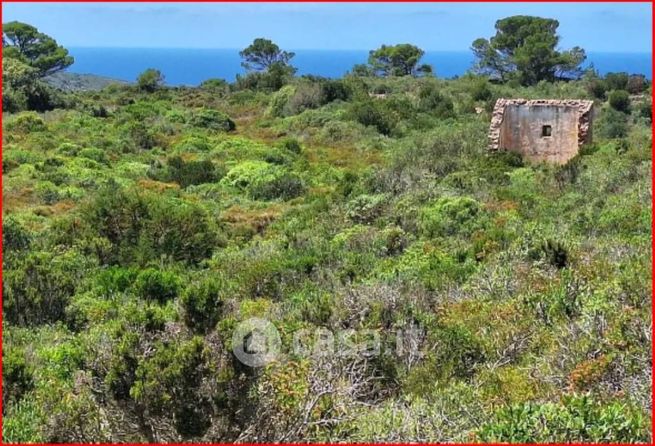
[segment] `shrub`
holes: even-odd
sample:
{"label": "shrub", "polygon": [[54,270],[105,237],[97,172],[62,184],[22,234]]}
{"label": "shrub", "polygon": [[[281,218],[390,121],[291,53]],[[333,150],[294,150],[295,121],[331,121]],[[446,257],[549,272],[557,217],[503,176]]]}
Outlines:
{"label": "shrub", "polygon": [[153,268],[149,268],[142,271],[138,274],[134,283],[134,288],[138,296],[146,300],[157,301],[162,303],[167,301],[176,297],[181,284],[178,276],[173,273],[162,271]]}
{"label": "shrub", "polygon": [[322,95],[322,102],[325,104],[338,100],[347,101],[352,97],[352,88],[346,81],[339,79],[328,79],[321,83]]}
{"label": "shrub", "polygon": [[175,182],[184,188],[193,185],[216,182],[223,176],[223,172],[216,168],[210,160],[196,160],[186,161],[179,156],[168,157],[166,167],[151,167],[148,174],[151,178],[159,181],[168,182]]}
{"label": "shrub", "polygon": [[230,169],[221,182],[241,189],[245,189],[259,181],[263,178],[269,180],[279,175],[281,168],[264,161],[245,161]]}
{"label": "shrub", "polygon": [[226,132],[233,131],[236,127],[234,122],[224,113],[217,110],[203,108],[194,112],[190,120],[190,125],[197,127]]}
{"label": "shrub", "polygon": [[563,243],[551,239],[547,239],[540,244],[536,249],[529,254],[535,259],[544,258],[549,264],[559,269],[565,268],[569,263],[569,253]]}
{"label": "shrub", "polygon": [[351,119],[365,126],[370,126],[375,128],[380,133],[388,136],[395,128],[397,121],[385,107],[380,100],[365,100],[367,101],[357,102],[352,104],[349,109],[347,115]]}
{"label": "shrub", "polygon": [[25,359],[25,350],[12,346],[9,350],[6,345],[3,351],[3,365],[2,369],[3,389],[3,407],[7,407],[8,403],[17,404],[23,397],[28,392],[34,387],[33,373],[33,369]]}
{"label": "shrub", "polygon": [[642,101],[638,103],[637,108],[638,116],[639,116],[646,119],[649,123],[652,123],[652,104],[651,100],[645,100],[647,101]]}
{"label": "shrub", "polygon": [[501,409],[494,415],[494,419],[483,426],[478,432],[478,438],[483,442],[533,443],[538,442],[561,443],[620,443],[649,442],[648,424],[644,415],[633,407],[620,401],[598,402],[586,396],[565,397],[560,403],[536,403],[528,402]]}
{"label": "shrub", "polygon": [[586,88],[588,92],[592,97],[600,100],[604,100],[608,90],[606,82],[603,79],[594,78],[589,80],[586,84]]}
{"label": "shrub", "polygon": [[287,111],[286,107],[290,99],[295,92],[295,87],[288,85],[283,87],[272,96],[268,110],[268,114],[273,117],[281,117],[286,116]]}
{"label": "shrub", "polygon": [[140,237],[140,256],[143,262],[152,259],[168,258],[173,260],[195,264],[211,256],[213,249],[221,244],[214,230],[209,224],[207,212],[197,204],[191,202],[166,199],[153,199],[149,205],[147,220],[143,222],[143,228]]}
{"label": "shrub", "polygon": [[185,324],[200,333],[205,333],[213,329],[220,317],[224,306],[223,285],[220,281],[212,277],[208,277],[191,283],[183,290],[180,300],[183,310]]}
{"label": "shrub", "polygon": [[137,122],[131,122],[127,127],[128,137],[135,148],[140,149],[149,150],[157,146],[157,139],[155,133],[152,128],[149,127],[142,122],[135,121]]}
{"label": "shrub", "polygon": [[475,374],[475,365],[484,361],[485,357],[481,342],[469,329],[462,325],[455,325],[440,328],[430,335],[436,346],[433,358],[431,358],[430,371],[434,376],[444,380],[452,378],[469,378]]}
{"label": "shrub", "polygon": [[434,84],[428,84],[420,89],[418,95],[418,110],[428,113],[442,119],[454,116],[454,106],[452,100],[442,95]]}
{"label": "shrub", "polygon": [[323,92],[319,84],[315,83],[302,83],[296,87],[294,93],[290,96],[286,105],[284,108],[284,115],[293,115],[298,114],[305,110],[317,108],[324,104],[323,97]]}
{"label": "shrub", "polygon": [[79,151],[78,155],[81,157],[93,160],[99,163],[108,165],[109,161],[106,152],[100,149],[94,148],[86,148]]}
{"label": "shrub", "polygon": [[75,292],[80,282],[82,273],[87,268],[84,259],[78,254],[73,252],[59,253],[36,251],[28,254],[9,269],[4,271],[3,284],[3,306],[4,316],[8,322],[20,325],[34,325],[62,320],[65,314],[65,310],[70,298]]}
{"label": "shrub", "polygon": [[9,121],[6,125],[8,130],[15,132],[26,133],[45,131],[46,127],[44,120],[35,112],[22,112],[15,117],[14,119]]}
{"label": "shrub", "polygon": [[300,154],[302,150],[302,147],[300,143],[297,139],[293,138],[284,138],[280,143],[280,147],[288,151],[296,154]]}
{"label": "shrub", "polygon": [[288,200],[299,196],[303,194],[305,190],[305,185],[302,179],[294,173],[285,172],[280,175],[274,177],[267,181],[258,181],[252,184],[249,189],[249,193],[252,198],[256,200],[270,200],[277,199]]}
{"label": "shrub", "polygon": [[631,75],[629,78],[625,88],[630,94],[636,94],[634,95],[640,94],[646,91],[648,87],[648,82],[644,75]]}
{"label": "shrub", "polygon": [[9,254],[24,250],[29,247],[32,237],[31,233],[21,225],[19,221],[15,218],[11,216],[8,216],[3,219],[2,226],[2,246],[5,257]]}
{"label": "shrub", "polygon": [[629,93],[624,90],[614,90],[609,95],[609,103],[612,108],[616,110],[624,113],[628,113],[630,108],[630,102]]}
{"label": "shrub", "polygon": [[198,205],[191,202],[179,202],[173,199],[140,193],[133,190],[110,186],[100,191],[95,200],[87,205],[83,212],[83,217],[89,229],[111,245],[106,258],[102,258],[103,263],[119,263],[128,264],[153,260],[162,260],[162,256],[179,261],[196,263],[209,256],[217,243],[217,235],[209,225],[207,213]]}
{"label": "shrub", "polygon": [[613,108],[609,108],[603,110],[601,115],[597,121],[596,121],[594,130],[597,135],[602,138],[614,139],[627,137],[628,132],[628,122],[626,114],[618,111]]}
{"label": "shrub", "polygon": [[626,90],[628,84],[629,78],[628,74],[624,72],[618,72],[616,73],[607,73],[605,77],[605,81],[607,85],[607,90]]}
{"label": "shrub", "polygon": [[487,101],[492,98],[493,93],[487,80],[477,80],[473,85],[471,89],[471,96],[473,100],[478,101]]}
{"label": "shrub", "polygon": [[148,68],[137,77],[137,86],[140,90],[151,93],[155,91],[160,88],[164,82],[164,77],[160,71],[152,68]]}
{"label": "shrub", "polygon": [[134,282],[138,274],[137,270],[130,268],[126,268],[114,266],[101,270],[95,278],[95,282],[103,296],[109,296],[115,293],[126,291]]}
{"label": "shrub", "polygon": [[381,214],[388,197],[384,194],[372,195],[360,195],[347,203],[347,215],[354,223],[370,223],[377,219]]}
{"label": "shrub", "polygon": [[482,209],[479,203],[474,199],[467,197],[443,197],[431,206],[424,209],[421,215],[420,224],[421,232],[428,237],[439,236],[444,236],[458,234],[470,234],[481,225]]}
{"label": "shrub", "polygon": [[201,337],[194,337],[190,340],[166,343],[158,342],[153,346],[152,354],[140,361],[136,369],[134,385],[130,389],[130,396],[141,407],[147,408],[148,412],[158,417],[168,417],[177,434],[183,438],[200,437],[210,427],[212,411],[211,399],[202,383],[210,380],[209,353]]}
{"label": "shrub", "polygon": [[214,92],[229,92],[229,84],[226,80],[218,78],[212,78],[206,80],[201,83],[199,87],[202,89]]}
{"label": "shrub", "polygon": [[279,198],[286,200],[296,197],[302,194],[305,189],[304,182],[295,174],[287,172],[284,168],[262,161],[247,161],[232,168],[223,179],[222,182],[231,186],[246,190],[253,199],[260,200],[269,200]]}

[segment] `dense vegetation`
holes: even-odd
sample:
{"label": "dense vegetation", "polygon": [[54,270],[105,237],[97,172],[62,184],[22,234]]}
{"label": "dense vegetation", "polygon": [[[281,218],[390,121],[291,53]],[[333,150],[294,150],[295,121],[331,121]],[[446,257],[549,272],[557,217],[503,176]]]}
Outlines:
{"label": "dense vegetation", "polygon": [[[19,89],[3,117],[3,440],[13,442],[348,441],[353,442],[645,442],[650,441],[651,383],[651,87],[642,77],[614,74],[602,78],[589,71],[581,79],[521,85],[522,75],[502,84],[474,74],[451,80],[436,79],[419,62],[421,54],[408,46],[384,47],[371,53],[371,64],[339,80],[293,76],[292,56],[260,38],[243,54],[253,70],[232,84],[213,78],[197,88],[167,88],[158,70],[146,71],[136,85],[110,86],[99,92],[58,93],[49,111],[33,112]],[[499,97],[595,99],[594,141],[565,166],[529,165],[511,153],[488,154],[486,135],[494,102]],[[316,328],[375,332],[385,346],[395,345],[397,329],[413,333],[412,347],[381,354],[343,356],[324,348],[315,356],[288,354],[294,331]],[[285,353],[262,368],[245,367],[232,355],[232,334],[240,321],[254,317],[271,320],[279,331]],[[408,53],[409,65],[384,58]]]}

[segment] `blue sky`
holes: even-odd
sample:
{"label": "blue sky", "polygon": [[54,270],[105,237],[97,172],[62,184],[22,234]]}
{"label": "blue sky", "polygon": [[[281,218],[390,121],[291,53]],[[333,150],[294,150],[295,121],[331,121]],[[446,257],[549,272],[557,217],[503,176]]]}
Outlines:
{"label": "blue sky", "polygon": [[285,49],[373,49],[384,43],[413,43],[426,50],[458,51],[468,49],[475,38],[492,36],[497,18],[520,14],[557,18],[560,22],[561,48],[578,45],[591,52],[650,52],[652,36],[651,3],[618,3],[411,3],[395,4],[355,3],[285,3],[269,4],[221,3],[3,3],[3,21],[19,20],[33,24],[68,47],[166,47],[189,48],[244,48],[256,37],[269,37]]}

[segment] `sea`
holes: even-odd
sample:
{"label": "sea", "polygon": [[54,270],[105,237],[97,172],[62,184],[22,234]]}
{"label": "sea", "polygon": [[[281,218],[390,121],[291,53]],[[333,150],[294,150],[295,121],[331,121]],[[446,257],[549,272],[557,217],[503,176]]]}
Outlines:
{"label": "sea", "polygon": [[[195,86],[210,78],[221,78],[231,82],[235,80],[237,74],[244,74],[238,49],[191,49],[167,48],[87,48],[69,48],[71,55],[75,58],[75,62],[67,71],[82,74],[92,74],[133,82],[141,72],[148,68],[156,68],[163,73],[167,86]],[[309,74],[331,78],[338,78],[350,71],[353,65],[367,62],[368,50],[296,50],[292,63],[298,70],[299,75]],[[652,79],[652,53],[616,53],[588,52],[585,66],[592,65],[601,75],[610,72],[625,72],[645,75],[648,79]],[[443,78],[451,78],[465,74],[472,66],[474,59],[471,51],[448,52],[438,51],[427,51],[420,63],[432,64],[437,76]]]}

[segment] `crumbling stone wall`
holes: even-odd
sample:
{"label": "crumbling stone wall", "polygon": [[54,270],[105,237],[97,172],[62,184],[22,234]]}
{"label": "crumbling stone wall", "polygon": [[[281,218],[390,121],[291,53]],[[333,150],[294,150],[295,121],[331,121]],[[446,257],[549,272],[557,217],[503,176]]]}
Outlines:
{"label": "crumbling stone wall", "polygon": [[565,163],[577,154],[580,146],[591,142],[592,133],[591,129],[593,100],[548,100],[502,99],[497,100],[494,108],[489,132],[490,150],[508,150],[518,152],[527,160],[537,162]]}

